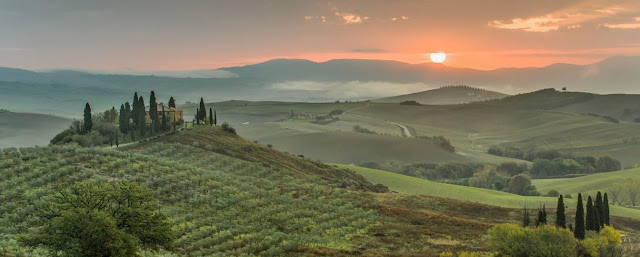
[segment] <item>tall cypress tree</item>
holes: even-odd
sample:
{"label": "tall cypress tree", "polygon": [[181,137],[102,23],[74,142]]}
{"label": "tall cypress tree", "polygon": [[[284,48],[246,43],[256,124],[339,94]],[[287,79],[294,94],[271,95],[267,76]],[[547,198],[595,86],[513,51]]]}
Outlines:
{"label": "tall cypress tree", "polygon": [[151,90],[150,101],[150,107],[149,114],[151,121],[151,125],[152,129],[151,129],[152,133],[155,132],[159,131],[160,125],[160,121],[158,113],[157,103],[156,101],[155,92]]}
{"label": "tall cypress tree", "polygon": [[139,130],[141,136],[144,136],[146,132],[146,118],[145,120],[146,113],[144,100],[142,96],[139,97],[138,106],[138,111],[137,115]]}
{"label": "tall cypress tree", "polygon": [[138,122],[139,122],[138,117],[139,110],[138,108],[139,102],[139,98],[137,92],[136,93],[135,91],[134,96],[132,103],[132,112],[131,116],[130,116],[134,124],[137,126],[139,125]]}
{"label": "tall cypress tree", "polygon": [[610,226],[610,214],[608,196],[606,192],[604,194],[603,204],[604,214],[604,224],[608,226]]}
{"label": "tall cypress tree", "polygon": [[126,134],[127,130],[125,123],[127,121],[126,116],[127,115],[124,104],[122,104],[120,108],[119,115],[119,129],[121,133]]}
{"label": "tall cypress tree", "polygon": [[543,222],[542,211],[539,207],[538,212],[538,214],[535,222],[535,226],[538,227],[541,225],[543,225],[542,220]]}
{"label": "tall cypress tree", "polygon": [[212,108],[209,108],[209,125],[213,125],[213,113]]}
{"label": "tall cypress tree", "polygon": [[175,105],[175,99],[172,97],[170,97],[168,104],[169,107],[173,108],[177,107]]}
{"label": "tall cypress tree", "polygon": [[88,102],[87,102],[84,109],[84,115],[83,130],[82,130],[84,134],[91,132],[93,125],[92,117],[91,112],[91,108]]}
{"label": "tall cypress tree", "polygon": [[206,108],[202,96],[200,102],[199,107],[199,111],[200,111],[198,116],[199,118],[197,119],[204,121],[207,115],[206,114]]}
{"label": "tall cypress tree", "polygon": [[595,224],[596,220],[594,216],[595,212],[592,199],[589,195],[588,198],[586,208],[586,230],[596,231]]}
{"label": "tall cypress tree", "polygon": [[563,197],[561,194],[558,199],[557,207],[556,212],[556,227],[561,228],[566,228],[565,211],[565,207],[563,201]]}
{"label": "tall cypress tree", "polygon": [[129,132],[130,130],[131,132],[131,126],[130,122],[131,116],[131,107],[129,103],[130,102],[125,102],[125,105],[126,119],[124,123],[124,124],[126,127],[125,137]]}
{"label": "tall cypress tree", "polygon": [[213,124],[216,125],[217,125],[217,114],[215,109],[214,111]]}
{"label": "tall cypress tree", "polygon": [[529,227],[530,225],[530,218],[529,211],[526,206],[525,204],[524,210],[523,225],[523,227]]}
{"label": "tall cypress tree", "polygon": [[162,116],[161,123],[162,121],[161,130],[164,131],[165,131],[169,129],[168,126],[168,121],[165,112],[164,105],[162,105]]}
{"label": "tall cypress tree", "polygon": [[575,220],[575,227],[574,234],[575,238],[579,239],[581,240],[585,238],[585,228],[584,211],[583,202],[581,193],[578,194],[578,195],[576,211]]}
{"label": "tall cypress tree", "polygon": [[597,210],[596,215],[597,213],[597,221],[598,229],[604,227],[605,221],[604,223],[605,216],[605,212],[603,202],[602,195],[600,191],[598,191],[596,197],[595,206]]}

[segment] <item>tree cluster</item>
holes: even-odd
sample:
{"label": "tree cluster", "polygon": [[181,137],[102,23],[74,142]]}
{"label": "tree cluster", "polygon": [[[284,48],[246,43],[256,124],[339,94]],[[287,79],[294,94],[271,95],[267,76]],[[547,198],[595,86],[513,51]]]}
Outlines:
{"label": "tree cluster", "polygon": [[525,152],[518,148],[514,147],[505,147],[491,146],[488,151],[489,154],[525,160],[532,161],[534,164],[529,173],[535,178],[559,177],[578,174],[588,174],[615,171],[622,169],[620,161],[609,156],[604,156],[597,158],[590,156],[582,156],[564,155],[556,150],[544,150],[538,151],[532,150]]}

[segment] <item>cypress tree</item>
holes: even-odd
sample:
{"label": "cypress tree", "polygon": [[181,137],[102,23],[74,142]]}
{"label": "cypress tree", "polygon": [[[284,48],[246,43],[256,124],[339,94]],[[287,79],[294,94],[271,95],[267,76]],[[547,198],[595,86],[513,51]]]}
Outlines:
{"label": "cypress tree", "polygon": [[565,211],[565,209],[563,201],[563,197],[561,194],[558,199],[558,202],[556,212],[556,227],[561,228],[566,228]]}
{"label": "cypress tree", "polygon": [[585,229],[584,210],[582,196],[580,193],[578,195],[576,211],[575,222],[575,226],[574,235],[576,238],[581,240],[585,238]]}
{"label": "cypress tree", "polygon": [[542,215],[542,210],[540,209],[538,209],[538,215],[536,219],[535,226],[538,227],[541,225],[542,225],[542,221],[543,219]]}
{"label": "cypress tree", "polygon": [[524,210],[523,225],[523,227],[529,227],[530,225],[530,219],[529,212],[525,204]]}
{"label": "cypress tree", "polygon": [[198,109],[197,115],[197,119],[200,120],[204,121],[204,120],[206,117],[206,108],[204,104],[203,98],[201,97]]}
{"label": "cypress tree", "polygon": [[162,121],[161,130],[164,131],[169,130],[169,127],[167,117],[165,112],[164,105],[162,105]]}
{"label": "cypress tree", "polygon": [[173,108],[177,107],[175,105],[175,99],[172,97],[171,96],[168,103],[169,107]]}
{"label": "cypress tree", "polygon": [[604,214],[604,224],[608,226],[610,226],[610,214],[608,196],[606,192],[604,194],[603,204]]}
{"label": "cypress tree", "polygon": [[214,111],[213,124],[216,125],[217,125],[217,114],[215,109]]}
{"label": "cypress tree", "polygon": [[139,106],[139,98],[137,92],[136,93],[135,91],[134,96],[132,103],[132,111],[131,118],[134,124],[137,126],[139,125],[138,122],[139,122],[138,117],[139,109],[138,104]]}
{"label": "cypress tree", "polygon": [[125,105],[126,119],[125,124],[126,128],[125,137],[127,133],[128,134],[129,131],[131,131],[130,118],[131,120],[131,111],[132,113],[131,107],[128,101],[127,103],[126,101]]}
{"label": "cypress tree", "polygon": [[591,196],[588,196],[588,198],[586,208],[586,230],[589,230],[596,231],[595,224],[596,220],[594,216],[595,215],[593,203]]}
{"label": "cypress tree", "polygon": [[547,223],[547,219],[546,206],[547,205],[543,204],[542,214],[542,218],[541,223],[544,225],[548,224]]}
{"label": "cypress tree", "polygon": [[197,124],[199,125],[200,123],[199,116],[200,118],[200,110],[198,107],[196,110],[195,119]]}
{"label": "cypress tree", "polygon": [[145,120],[146,113],[144,100],[142,96],[139,97],[138,106],[138,111],[137,115],[139,130],[141,136],[144,136],[146,132],[146,118]]}
{"label": "cypress tree", "polygon": [[151,133],[159,131],[160,126],[160,122],[158,112],[157,104],[156,100],[155,93],[154,91],[151,91],[150,100],[150,107],[149,114],[151,121],[151,125],[152,129],[149,130],[153,132]]}
{"label": "cypress tree", "polygon": [[209,111],[209,125],[213,125],[213,115],[212,108],[210,108]]}
{"label": "cypress tree", "polygon": [[598,232],[600,227],[601,228],[604,227],[605,221],[604,223],[605,216],[605,212],[603,202],[602,195],[600,191],[598,191],[596,197],[595,206],[597,210],[596,214],[597,218]]}
{"label": "cypress tree", "polygon": [[83,130],[82,130],[84,134],[91,132],[93,125],[91,112],[91,108],[88,102],[87,102],[84,109],[84,115]]}

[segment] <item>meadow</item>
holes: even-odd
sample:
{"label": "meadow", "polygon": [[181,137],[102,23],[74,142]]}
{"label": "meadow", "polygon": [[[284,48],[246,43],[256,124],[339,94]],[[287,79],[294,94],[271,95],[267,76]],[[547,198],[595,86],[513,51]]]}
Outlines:
{"label": "meadow", "polygon": [[[525,205],[531,208],[536,208],[542,204],[550,208],[557,206],[557,198],[553,197],[531,196],[522,196],[494,190],[455,185],[440,183],[386,171],[365,168],[352,165],[344,165],[334,164],[339,167],[351,169],[366,178],[373,183],[382,183],[390,188],[389,189],[400,193],[417,194],[441,197],[465,201],[511,208],[524,208]],[[626,217],[640,220],[640,210],[627,208],[616,206],[611,206],[611,214],[614,216]],[[572,209],[575,208],[576,202],[572,199],[565,199],[565,204]],[[535,180],[534,185],[538,185],[539,180]]]}

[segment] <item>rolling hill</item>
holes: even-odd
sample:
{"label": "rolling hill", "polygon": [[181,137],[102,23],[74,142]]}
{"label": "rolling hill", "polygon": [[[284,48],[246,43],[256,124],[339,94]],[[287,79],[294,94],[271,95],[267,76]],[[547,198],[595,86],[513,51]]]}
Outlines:
{"label": "rolling hill", "polygon": [[19,235],[29,233],[38,227],[38,218],[33,213],[36,208],[63,187],[82,181],[111,181],[124,179],[137,182],[153,190],[160,203],[161,211],[169,216],[177,238],[173,253],[162,251],[152,255],[279,255],[298,256],[321,255],[341,256],[364,255],[405,255],[436,256],[442,251],[488,251],[483,239],[487,230],[495,224],[505,222],[518,222],[519,210],[472,203],[430,196],[388,194],[385,186],[375,186],[360,176],[346,169],[338,168],[277,151],[224,131],[218,127],[198,126],[192,129],[116,149],[110,148],[79,148],[75,146],[57,146],[1,150],[0,159],[0,185],[3,189],[0,199],[0,250],[7,255],[37,256],[43,253],[37,249],[22,248],[16,241]]}
{"label": "rolling hill", "polygon": [[[522,196],[494,190],[455,185],[440,183],[418,178],[381,170],[365,168],[352,165],[336,165],[339,167],[351,169],[364,177],[373,183],[384,183],[390,190],[402,193],[434,196],[466,201],[512,208],[521,208],[526,205],[529,206],[537,206],[541,204],[548,206],[556,206],[558,200],[554,197],[546,197]],[[630,218],[640,220],[640,210],[616,206],[611,206],[611,215]],[[565,204],[571,207],[577,205],[574,199],[566,199]],[[541,180],[535,180],[536,187],[539,183],[544,188],[551,188],[541,183]],[[596,191],[590,190],[582,192],[587,195]],[[571,185],[571,182],[565,181],[565,185]],[[595,179],[589,179],[591,182]],[[587,178],[587,176],[580,178]]]}
{"label": "rolling hill", "polygon": [[436,89],[415,93],[379,99],[373,100],[374,102],[391,103],[400,103],[406,101],[415,101],[421,104],[432,105],[438,105],[459,104],[482,101],[504,98],[508,95],[497,92],[476,88],[464,86],[448,86]]}
{"label": "rolling hill", "polygon": [[56,134],[70,126],[72,120],[65,118],[49,115],[26,113],[17,113],[5,111],[0,111],[0,148],[35,146],[47,146],[49,142]]}

